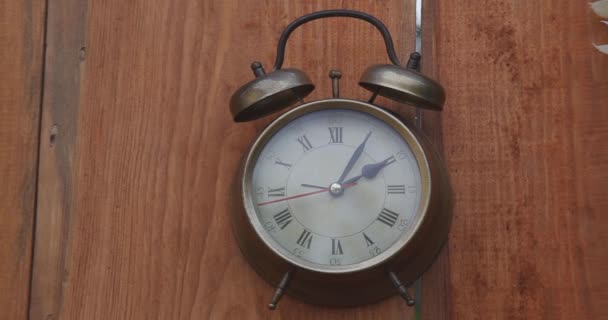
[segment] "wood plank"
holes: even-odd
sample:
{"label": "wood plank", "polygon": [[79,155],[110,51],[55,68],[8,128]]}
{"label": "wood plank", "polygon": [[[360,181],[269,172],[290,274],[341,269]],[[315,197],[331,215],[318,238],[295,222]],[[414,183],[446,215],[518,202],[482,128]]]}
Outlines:
{"label": "wood plank", "polygon": [[[448,319],[452,293],[449,286],[451,273],[449,269],[449,245],[445,245],[433,264],[423,277],[422,300],[422,315],[423,319]],[[438,0],[423,0],[423,24],[422,29],[423,45],[422,52],[423,56],[422,71],[425,74],[435,79],[439,77],[437,62],[439,58],[437,55],[437,30],[440,18],[438,11]],[[422,129],[430,138],[434,145],[439,148],[440,154],[444,155],[442,119],[443,112],[422,111]],[[447,85],[442,83],[443,86]]]}
{"label": "wood plank", "polygon": [[71,270],[67,257],[70,253],[70,237],[76,216],[74,208],[75,177],[78,173],[74,167],[76,154],[75,150],[78,133],[78,117],[80,109],[80,100],[81,74],[84,70],[83,65],[86,58],[85,29],[87,1],[66,0],[48,2],[44,91],[42,112],[39,171],[35,238],[34,263],[32,270],[32,283],[30,309],[30,319],[57,319],[63,298],[63,286],[69,278]]}
{"label": "wood plank", "polygon": [[[333,309],[311,306],[286,297],[277,311],[269,312],[265,307],[273,290],[248,267],[233,239],[227,213],[234,198],[230,190],[242,155],[269,119],[247,124],[233,124],[227,107],[231,93],[252,76],[248,64],[259,59],[270,69],[279,33],[288,22],[304,13],[331,8],[324,1],[276,2],[146,0],[90,2],[63,0],[50,3],[48,62],[42,125],[44,133],[54,127],[59,133],[53,144],[41,143],[39,219],[44,219],[44,228],[37,228],[31,319],[231,319],[236,318],[259,319],[338,319],[401,318],[412,314],[399,297],[375,305],[352,309]],[[290,38],[285,65],[306,70],[318,87],[310,99],[328,97],[331,93],[328,70],[335,67],[343,70],[342,96],[365,99],[370,95],[356,85],[360,73],[370,64],[387,62],[381,38],[375,29],[365,23],[334,19],[305,26]],[[413,46],[413,13],[413,4],[395,0],[381,1],[342,1],[340,7],[362,10],[381,18],[393,32],[399,53],[405,60]],[[395,111],[397,106],[380,99]]]}
{"label": "wood plank", "polygon": [[36,189],[37,155],[43,54],[44,15],[45,5],[43,1],[35,1],[24,3],[16,1],[7,1],[0,4],[0,104],[0,175],[3,181],[0,188],[0,319],[26,319],[28,309],[35,199]]}
{"label": "wood plank", "polygon": [[608,163],[606,140],[608,136],[608,58],[598,53],[591,45],[598,19],[591,15],[586,1],[551,0],[533,1],[443,1],[438,4],[437,46],[436,63],[439,79],[448,89],[448,103],[443,117],[444,143],[456,195],[456,212],[449,243],[450,301],[449,317],[455,319],[605,319],[608,315],[602,305],[606,300],[608,253],[605,245],[608,202],[606,198]]}

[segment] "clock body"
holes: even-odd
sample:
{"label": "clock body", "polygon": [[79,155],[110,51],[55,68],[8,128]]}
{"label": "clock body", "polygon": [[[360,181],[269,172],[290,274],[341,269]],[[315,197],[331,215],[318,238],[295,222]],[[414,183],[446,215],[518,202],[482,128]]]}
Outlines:
{"label": "clock body", "polygon": [[291,273],[286,293],[310,303],[339,306],[352,306],[373,302],[395,294],[396,290],[388,274],[393,272],[406,284],[413,282],[429,267],[447,238],[451,212],[451,191],[445,168],[436,151],[419,131],[382,108],[365,102],[334,98],[306,103],[287,112],[272,122],[258,137],[247,154],[235,185],[235,196],[231,212],[235,238],[244,256],[256,272],[272,285],[278,285],[287,273]]}

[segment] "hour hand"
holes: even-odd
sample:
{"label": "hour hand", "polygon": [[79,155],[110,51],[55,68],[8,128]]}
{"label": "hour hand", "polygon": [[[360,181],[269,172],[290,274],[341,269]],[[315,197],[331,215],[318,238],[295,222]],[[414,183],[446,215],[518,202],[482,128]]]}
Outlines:
{"label": "hour hand", "polygon": [[350,183],[358,181],[360,178],[364,177],[367,179],[371,179],[375,177],[379,173],[381,169],[394,162],[395,162],[394,156],[390,156],[382,161],[376,163],[363,165],[362,169],[361,174],[344,181],[344,183]]}
{"label": "hour hand", "polygon": [[380,170],[386,166],[395,162],[395,160],[394,156],[391,156],[380,162],[363,166],[362,171],[362,176],[368,179],[372,179],[373,178],[378,174]]}

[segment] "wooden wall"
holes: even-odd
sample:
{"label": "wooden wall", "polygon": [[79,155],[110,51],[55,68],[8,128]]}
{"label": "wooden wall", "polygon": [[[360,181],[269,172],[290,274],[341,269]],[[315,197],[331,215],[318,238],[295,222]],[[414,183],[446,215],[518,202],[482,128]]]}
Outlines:
{"label": "wooden wall", "polygon": [[[0,102],[0,166],[4,179],[0,202],[0,319],[90,319],[412,319],[412,313],[399,298],[355,309],[319,308],[286,297],[275,313],[264,308],[273,290],[246,265],[232,237],[227,213],[232,199],[231,186],[242,154],[268,120],[245,124],[232,124],[227,104],[232,91],[252,77],[248,64],[259,59],[270,69],[279,32],[292,19],[312,11],[339,7],[367,11],[385,22],[393,34],[400,57],[405,59],[413,45],[413,1],[252,1],[180,0],[94,1],[62,0],[1,5]],[[608,183],[608,57],[597,52],[590,43],[606,37],[584,1],[552,0],[528,1],[426,1],[424,71],[438,79],[447,88],[448,102],[442,115],[425,113],[425,130],[443,148],[455,192],[455,210],[449,243],[424,278],[422,311],[424,319],[599,319],[608,315],[601,307],[608,298],[608,268],[606,198]],[[342,96],[365,99],[369,95],[355,84],[366,65],[387,62],[381,40],[374,27],[343,18],[308,24],[294,34],[288,46],[286,65],[304,69],[318,86],[311,99],[330,96],[329,68],[343,70]],[[385,100],[378,100],[394,110],[410,114]]]}
{"label": "wooden wall", "polygon": [[602,308],[607,296],[608,247],[606,247],[608,219],[605,214],[608,204],[605,194],[608,184],[608,56],[598,53],[590,44],[603,35],[592,32],[599,23],[584,1],[479,1],[467,0],[452,4],[439,4],[436,54],[439,78],[448,88],[448,104],[443,115],[444,146],[456,194],[455,218],[449,244],[451,314],[458,318],[475,319],[600,319],[608,316]]}
{"label": "wooden wall", "polygon": [[29,301],[29,287],[32,259],[32,242],[36,197],[37,153],[39,134],[41,88],[42,78],[45,2],[35,2],[5,1],[0,4],[0,177],[1,181],[0,186],[0,319],[26,319]]}

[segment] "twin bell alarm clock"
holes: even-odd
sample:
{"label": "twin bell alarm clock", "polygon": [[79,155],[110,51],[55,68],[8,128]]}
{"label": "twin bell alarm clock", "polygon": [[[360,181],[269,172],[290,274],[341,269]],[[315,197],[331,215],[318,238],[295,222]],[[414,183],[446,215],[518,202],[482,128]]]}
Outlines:
{"label": "twin bell alarm clock", "polygon": [[[238,89],[231,98],[230,109],[235,122],[252,121],[298,104],[271,122],[254,141],[245,157],[236,185],[231,219],[235,236],[242,253],[253,269],[276,289],[268,306],[273,310],[284,293],[310,303],[333,306],[354,306],[374,302],[399,293],[410,305],[415,303],[405,287],[418,279],[432,263],[447,239],[451,213],[451,190],[445,166],[438,153],[421,131],[408,121],[374,103],[378,95],[407,105],[441,112],[445,99],[444,90],[440,84],[418,72],[421,56],[414,51],[404,67],[397,58],[389,31],[381,21],[365,13],[348,10],[327,10],[313,13],[300,17],[287,26],[280,38],[273,70],[267,73],[260,62],[254,62],[251,67],[256,78]],[[282,68],[286,43],[291,33],[302,24],[327,17],[351,17],[371,23],[382,33],[391,64],[372,65],[360,76],[359,85],[372,93],[368,102],[340,97],[339,88],[340,72],[335,70],[328,72],[332,79],[333,97],[307,103],[302,100],[316,88],[310,78],[302,70]]]}

